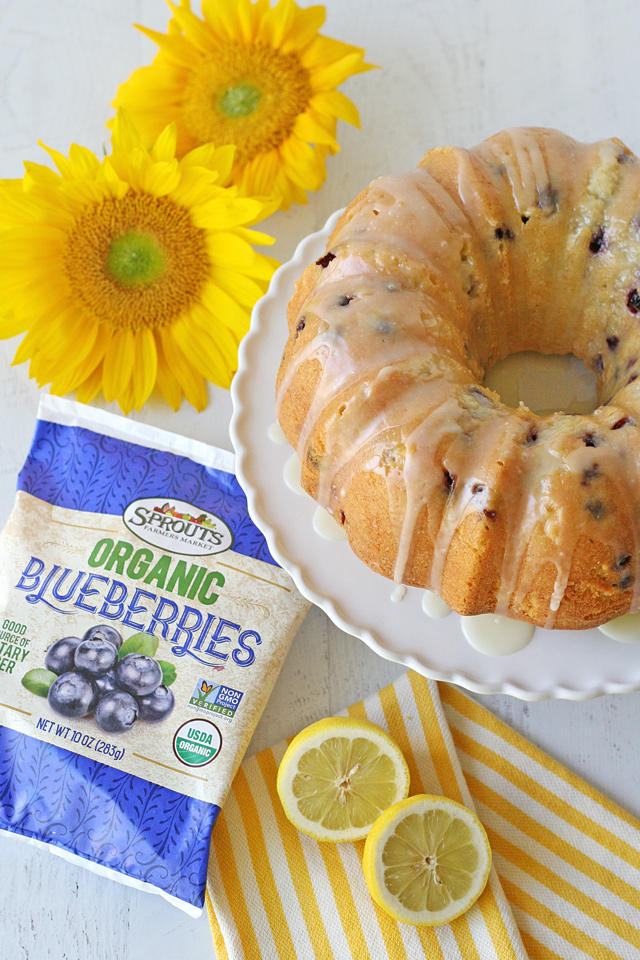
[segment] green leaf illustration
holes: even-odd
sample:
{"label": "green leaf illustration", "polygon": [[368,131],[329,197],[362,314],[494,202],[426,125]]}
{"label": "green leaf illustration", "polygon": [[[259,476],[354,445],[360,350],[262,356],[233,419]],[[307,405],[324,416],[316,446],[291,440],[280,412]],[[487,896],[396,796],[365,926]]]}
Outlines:
{"label": "green leaf illustration", "polygon": [[118,657],[119,660],[128,654],[139,653],[153,658],[158,648],[158,639],[151,634],[144,632],[139,632],[129,637],[122,645],[119,650]]}
{"label": "green leaf illustration", "polygon": [[177,675],[174,665],[168,662],[157,660],[162,670],[162,685],[169,687],[175,680]]}
{"label": "green leaf illustration", "polygon": [[50,687],[57,675],[51,671],[44,669],[34,669],[27,672],[22,679],[22,684],[29,692],[42,697],[47,697],[48,691]]}

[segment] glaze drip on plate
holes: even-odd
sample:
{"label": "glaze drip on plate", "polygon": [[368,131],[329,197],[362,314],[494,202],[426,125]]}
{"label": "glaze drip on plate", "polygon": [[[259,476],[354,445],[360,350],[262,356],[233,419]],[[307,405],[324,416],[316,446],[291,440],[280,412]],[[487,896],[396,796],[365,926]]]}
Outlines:
{"label": "glaze drip on plate", "polygon": [[436,594],[430,590],[425,590],[422,599],[422,609],[431,619],[441,619],[448,616],[452,611],[450,607]]}
{"label": "glaze drip on plate", "polygon": [[461,617],[461,624],[463,633],[470,645],[480,653],[490,656],[505,656],[513,654],[524,648],[533,638],[535,627],[530,624],[515,621],[499,616],[491,614],[484,614],[476,616]]}
{"label": "glaze drip on plate", "polygon": [[[277,383],[278,420],[302,461],[302,485],[347,532],[352,549],[372,568],[397,582],[431,589],[462,615],[493,613],[549,627],[586,628],[640,608],[638,566],[640,500],[640,164],[618,140],[584,146],[553,130],[525,129],[504,132],[470,150],[451,148],[431,151],[414,172],[377,179],[346,211],[330,239],[327,253],[305,271],[289,308],[290,335]],[[600,406],[591,414],[538,416],[522,404],[513,410],[482,384],[485,372],[503,357],[527,350],[556,354],[574,353],[594,373]]]}
{"label": "glaze drip on plate", "polygon": [[267,434],[271,441],[279,445],[283,445],[288,442],[286,436],[278,423],[274,422],[268,429]]}
{"label": "glaze drip on plate", "polygon": [[406,595],[407,589],[405,585],[399,584],[393,591],[390,596],[390,601],[396,604],[401,603],[404,599]]}
{"label": "glaze drip on plate", "polygon": [[600,631],[608,637],[621,642],[636,642],[640,640],[640,614],[636,613],[634,614],[627,614],[599,627]]}
{"label": "glaze drip on plate", "polygon": [[347,535],[343,528],[339,526],[333,518],[321,507],[317,507],[313,516],[312,523],[314,531],[322,538],[331,541],[343,541],[347,540]]}
{"label": "glaze drip on plate", "polygon": [[292,492],[298,495],[304,495],[305,491],[301,483],[301,465],[297,454],[292,454],[286,462],[284,467],[283,474],[286,485]]}

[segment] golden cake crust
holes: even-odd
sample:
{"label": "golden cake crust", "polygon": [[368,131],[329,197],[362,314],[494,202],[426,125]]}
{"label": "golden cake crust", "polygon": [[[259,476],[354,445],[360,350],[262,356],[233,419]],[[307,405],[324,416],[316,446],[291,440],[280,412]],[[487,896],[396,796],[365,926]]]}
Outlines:
{"label": "golden cake crust", "polygon": [[[554,130],[508,130],[470,150],[445,148],[428,152],[415,172],[375,180],[345,211],[329,239],[326,254],[304,270],[287,310],[289,334],[277,380],[278,420],[302,462],[302,486],[345,527],[352,549],[373,570],[400,583],[433,589],[461,615],[497,612],[542,626],[575,629],[597,625],[640,607],[636,573],[640,509],[640,385],[640,292],[640,164],[617,139],[585,146]],[[574,353],[594,370],[601,405],[592,415],[539,417],[522,405],[513,411],[482,384],[485,371],[503,356],[528,349],[546,353]]]}

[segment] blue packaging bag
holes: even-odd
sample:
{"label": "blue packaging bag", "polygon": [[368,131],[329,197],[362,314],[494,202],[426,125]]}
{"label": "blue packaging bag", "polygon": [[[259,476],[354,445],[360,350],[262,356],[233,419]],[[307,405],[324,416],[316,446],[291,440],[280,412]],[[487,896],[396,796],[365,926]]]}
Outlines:
{"label": "blue packaging bag", "polygon": [[15,506],[0,539],[0,828],[127,884],[156,892],[196,917],[203,905],[210,836],[219,810],[307,606],[270,555],[263,536],[250,520],[244,495],[234,475],[232,454],[85,406],[43,396],[31,449],[19,477]]}

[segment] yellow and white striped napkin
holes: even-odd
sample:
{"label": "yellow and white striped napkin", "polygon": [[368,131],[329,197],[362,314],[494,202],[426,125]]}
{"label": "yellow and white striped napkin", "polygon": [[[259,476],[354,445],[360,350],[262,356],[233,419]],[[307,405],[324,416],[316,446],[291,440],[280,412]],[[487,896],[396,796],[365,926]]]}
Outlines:
{"label": "yellow and white striped napkin", "polygon": [[360,864],[364,844],[320,844],[295,830],[284,816],[275,788],[278,764],[288,744],[284,742],[246,761],[239,771],[213,833],[207,901],[217,960],[513,960],[640,960],[640,823],[452,686],[436,684],[411,671],[385,689],[348,709],[349,716],[367,718],[388,730],[406,756],[411,772],[411,793],[440,793],[474,807],[487,829],[495,862],[487,889],[471,910],[448,926],[418,929],[392,920],[372,902],[365,885]]}

